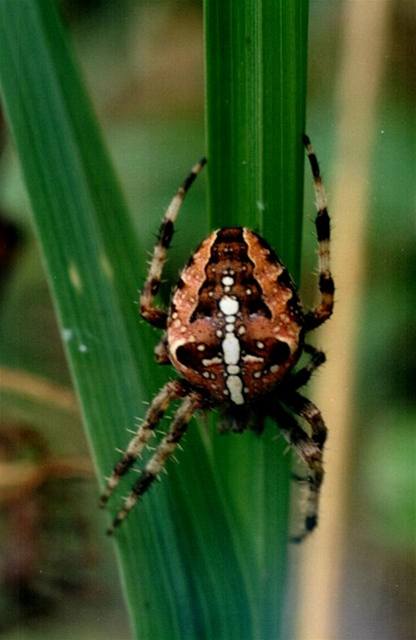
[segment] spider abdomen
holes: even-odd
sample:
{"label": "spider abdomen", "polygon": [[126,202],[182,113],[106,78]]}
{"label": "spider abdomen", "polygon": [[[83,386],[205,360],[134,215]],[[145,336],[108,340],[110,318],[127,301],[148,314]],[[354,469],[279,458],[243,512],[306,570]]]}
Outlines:
{"label": "spider abdomen", "polygon": [[169,356],[173,365],[190,383],[202,389],[217,402],[242,405],[270,391],[296,363],[302,346],[303,313],[295,287],[286,269],[263,238],[246,228],[231,227],[218,230],[205,239],[193,255],[182,273],[173,296],[168,318],[167,337]]}

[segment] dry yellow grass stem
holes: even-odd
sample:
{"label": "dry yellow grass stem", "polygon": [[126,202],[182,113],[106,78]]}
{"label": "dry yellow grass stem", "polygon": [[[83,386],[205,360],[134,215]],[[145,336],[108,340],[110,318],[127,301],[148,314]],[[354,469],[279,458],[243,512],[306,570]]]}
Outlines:
{"label": "dry yellow grass stem", "polygon": [[332,250],[334,279],[336,287],[336,303],[334,317],[319,334],[319,343],[327,352],[328,362],[323,371],[317,378],[314,399],[323,412],[330,431],[325,459],[327,473],[322,497],[320,525],[317,531],[304,546],[298,593],[300,606],[298,613],[297,640],[340,640],[337,617],[342,591],[343,552],[347,523],[347,499],[349,490],[350,444],[353,436],[354,392],[356,365],[356,337],[361,305],[371,158],[375,129],[377,99],[383,71],[383,57],[386,45],[386,31],[391,3],[383,0],[377,2],[347,1],[344,6],[344,29],[337,91],[338,107],[337,139],[334,157],[335,175],[330,190],[330,209],[334,222]]}
{"label": "dry yellow grass stem", "polygon": [[75,396],[71,389],[63,386],[41,377],[22,370],[0,367],[0,390],[2,390],[29,397],[38,402],[48,404],[70,412],[78,413],[78,408]]}

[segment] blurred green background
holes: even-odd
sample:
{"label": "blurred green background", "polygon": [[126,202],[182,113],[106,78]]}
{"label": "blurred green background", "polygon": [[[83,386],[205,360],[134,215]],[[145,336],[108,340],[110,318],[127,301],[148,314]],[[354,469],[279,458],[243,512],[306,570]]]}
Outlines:
{"label": "blurred green background", "polygon": [[[31,230],[29,209],[13,149],[5,136],[0,163],[0,207],[5,234],[14,250],[3,257],[0,287],[0,389],[1,411],[0,438],[0,637],[6,640],[130,638],[112,547],[102,534],[106,519],[96,509],[97,488],[36,244]],[[336,640],[409,640],[415,636],[414,617],[416,559],[415,552],[415,394],[411,392],[414,372],[416,287],[415,197],[416,193],[415,74],[416,11],[410,1],[390,2],[383,53],[382,79],[373,122],[368,210],[365,222],[365,264],[355,355],[353,401],[346,526]],[[60,3],[116,168],[144,245],[151,249],[158,219],[190,165],[204,150],[202,15],[200,1],[67,0]],[[335,188],[334,141],[339,126],[335,93],[339,67],[343,12],[349,1],[312,0],[310,17],[308,127],[323,167],[330,199]],[[204,179],[200,179],[181,216],[166,276],[174,280],[181,265],[180,258],[198,244],[207,227],[204,204]],[[309,301],[314,292],[315,242],[312,223],[313,195],[307,179],[302,290]],[[296,599],[296,576],[287,609]],[[337,211],[333,211],[335,235],[337,231]]]}

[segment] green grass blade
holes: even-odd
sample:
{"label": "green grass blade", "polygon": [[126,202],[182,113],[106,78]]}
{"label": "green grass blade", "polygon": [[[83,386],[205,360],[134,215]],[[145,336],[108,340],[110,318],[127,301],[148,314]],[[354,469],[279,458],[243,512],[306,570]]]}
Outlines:
{"label": "green grass blade", "polygon": [[[133,425],[133,418],[141,409],[142,399],[150,397],[138,375],[137,361],[146,373],[150,357],[137,330],[137,308],[132,304],[141,275],[136,266],[145,260],[137,247],[126,210],[78,77],[52,1],[24,0],[18,3],[2,0],[0,4],[0,68],[2,92],[33,210],[35,221],[73,375],[79,394],[92,448],[102,477],[111,468],[115,457],[115,447],[123,443],[124,427]],[[169,517],[162,499],[157,512],[145,507],[147,525],[126,530],[120,541],[120,554],[127,595],[135,624],[140,626],[143,636],[163,637],[168,627],[176,617],[176,606],[171,597],[171,579],[161,558],[158,527],[166,527],[166,536],[170,534]],[[148,606],[161,612],[159,617],[148,615]],[[155,564],[158,568],[158,581],[154,579]],[[135,554],[136,545],[142,549],[141,554]],[[152,566],[148,559],[158,558]]]}
{"label": "green grass blade", "polygon": [[[209,211],[213,227],[243,225],[260,231],[277,251],[295,277],[299,278],[301,232],[302,226],[304,153],[302,145],[305,117],[308,3],[303,0],[243,0],[237,3],[219,0],[205,0],[205,9],[207,137],[209,164]],[[245,550],[245,567],[251,575],[251,605],[254,613],[252,638],[279,638],[286,570],[288,501],[289,497],[289,456],[283,457],[284,446],[272,441],[274,427],[270,424],[263,437],[220,443],[215,448],[215,458],[220,466],[229,471],[224,473],[227,490],[227,504],[232,505],[240,537]]]}
{"label": "green grass blade", "polygon": [[[138,322],[134,302],[145,268],[146,253],[136,240],[122,199],[52,0],[0,0],[0,75],[2,94],[19,156],[74,379],[82,405],[86,426],[101,478],[116,460],[115,447],[126,445],[127,437],[123,427],[132,427],[134,416],[143,412],[142,399],[149,400],[168,374],[152,364],[153,333]],[[164,640],[168,638],[277,638],[284,584],[288,494],[287,467],[271,434],[262,441],[250,434],[225,438],[191,427],[179,467],[171,469],[169,481],[161,484],[143,502],[116,536],[123,578],[136,637]],[[291,78],[295,88],[289,106],[294,109],[290,119],[285,111],[287,82],[278,89],[272,81],[273,103],[262,92],[263,133],[269,115],[291,129],[282,152],[297,160],[287,168],[287,178],[293,187],[272,192],[265,164],[271,158],[279,176],[282,168],[272,148],[262,159],[256,154],[253,188],[246,173],[246,186],[257,197],[257,185],[262,185],[260,207],[254,209],[248,201],[240,213],[235,195],[243,185],[240,173],[234,171],[229,147],[215,148],[213,100],[226,91],[229,78],[220,79],[214,92],[213,79],[220,67],[212,43],[238,24],[249,26],[246,2],[232,19],[213,20],[216,3],[206,3],[208,94],[208,141],[210,153],[210,199],[212,212],[227,212],[223,219],[211,217],[216,226],[238,222],[260,227],[264,208],[263,229],[293,269],[299,252],[298,236],[289,239],[288,220],[293,220],[296,198],[301,212],[301,149],[296,147],[295,129],[302,129],[304,94],[300,88],[302,77]],[[284,11],[274,34],[268,28],[265,2],[253,12],[263,58],[272,65],[270,44],[279,70],[281,53],[289,41],[301,60],[305,52],[306,12]],[[242,51],[244,29],[224,57]],[[221,168],[234,177],[221,186],[214,173]],[[276,241],[274,222],[285,233],[285,245]],[[256,71],[266,72],[255,46]],[[243,118],[235,135],[246,136]],[[269,222],[268,203],[272,212],[281,215]],[[231,77],[234,92],[239,82]],[[251,96],[260,97],[260,86]],[[289,207],[283,216],[280,205]],[[268,148],[265,133],[262,147]]]}
{"label": "green grass blade", "polygon": [[241,224],[261,230],[279,252],[294,275],[299,273],[301,227],[302,218],[304,153],[301,140],[305,124],[308,2],[304,0],[243,0],[239,3],[205,0],[206,32],[207,113],[210,212],[212,223],[218,226]]}

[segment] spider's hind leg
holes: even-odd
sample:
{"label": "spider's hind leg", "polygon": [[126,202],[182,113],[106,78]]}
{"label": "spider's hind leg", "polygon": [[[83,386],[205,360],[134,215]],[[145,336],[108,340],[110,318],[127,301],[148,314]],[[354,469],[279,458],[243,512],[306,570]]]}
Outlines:
{"label": "spider's hind leg", "polygon": [[305,344],[303,350],[311,356],[310,360],[307,364],[292,375],[289,375],[282,385],[282,388],[287,388],[290,390],[295,390],[307,384],[316,369],[326,362],[326,357],[324,353],[311,345]]}
{"label": "spider's hind leg", "polygon": [[115,528],[119,526],[128,515],[144,493],[148,490],[163,469],[168,459],[174,452],[180,440],[186,431],[190,420],[196,411],[203,405],[203,401],[200,395],[196,393],[190,393],[183,401],[179,407],[170,426],[169,430],[156,449],[153,455],[145,466],[136,482],[124,502],[123,506],[118,512],[114,518],[112,524],[106,532],[110,535],[113,533]]}
{"label": "spider's hind leg", "polygon": [[320,491],[324,476],[323,463],[323,453],[322,448],[307,435],[297,422],[295,418],[280,405],[274,407],[271,416],[278,424],[279,428],[286,439],[296,452],[300,459],[308,467],[308,474],[306,478],[303,478],[295,476],[295,479],[301,482],[307,489],[306,500],[306,506],[303,527],[296,535],[292,536],[291,541],[295,543],[301,543],[313,529],[317,526],[318,518]]}
{"label": "spider's hind leg", "polygon": [[296,391],[286,393],[282,401],[294,411],[298,415],[305,419],[310,425],[312,432],[312,440],[322,449],[323,449],[327,436],[327,428],[323,420],[321,412],[313,402],[306,398]]}
{"label": "spider's hind leg", "polygon": [[184,396],[187,392],[188,387],[180,380],[175,380],[167,383],[155,397],[150,405],[143,421],[139,427],[135,436],[131,439],[125,452],[115,467],[111,475],[108,479],[104,490],[100,498],[100,506],[104,507],[110,497],[122,478],[140,456],[142,452],[154,434],[155,429],[165,413],[170,403],[174,400]]}

